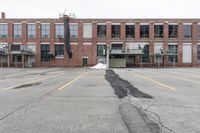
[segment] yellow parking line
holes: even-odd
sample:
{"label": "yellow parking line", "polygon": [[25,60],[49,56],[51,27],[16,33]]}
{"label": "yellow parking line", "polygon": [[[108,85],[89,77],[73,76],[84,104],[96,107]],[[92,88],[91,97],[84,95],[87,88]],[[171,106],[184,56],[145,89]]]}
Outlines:
{"label": "yellow parking line", "polygon": [[142,78],[146,80],[148,80],[157,84],[163,87],[167,88],[171,90],[174,90],[175,92],[176,89],[167,85],[152,79],[147,77],[140,74],[132,73],[136,76]]}
{"label": "yellow parking line", "polygon": [[[32,83],[43,80],[53,77],[55,77],[55,75],[51,76],[49,76],[37,79],[25,82],[19,84],[9,87],[2,89],[0,90],[3,91],[9,90],[24,84],[28,84]],[[59,75],[61,75],[60,73]]]}
{"label": "yellow parking line", "polygon": [[85,72],[75,78],[73,79],[69,82],[62,86],[56,89],[61,90],[65,88],[71,84],[79,79],[87,73]]}

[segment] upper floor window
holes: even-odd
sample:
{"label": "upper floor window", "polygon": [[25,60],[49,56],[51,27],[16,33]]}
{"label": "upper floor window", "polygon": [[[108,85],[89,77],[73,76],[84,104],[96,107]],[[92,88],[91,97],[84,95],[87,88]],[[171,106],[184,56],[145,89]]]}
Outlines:
{"label": "upper floor window", "polygon": [[122,26],[118,25],[112,25],[112,38],[120,38],[120,27]]}
{"label": "upper floor window", "polygon": [[135,36],[135,26],[133,25],[126,25],[126,38],[134,38]]}
{"label": "upper floor window", "polygon": [[64,38],[64,24],[56,24],[55,27],[55,37],[58,38]]}
{"label": "upper floor window", "polygon": [[184,38],[191,38],[192,36],[192,25],[183,25],[184,33]]}
{"label": "upper floor window", "polygon": [[8,25],[6,24],[0,24],[0,38],[7,38],[8,36]]}
{"label": "upper floor window", "polygon": [[28,38],[35,38],[36,36],[36,25],[34,24],[28,24]]}
{"label": "upper floor window", "polygon": [[106,25],[98,25],[97,30],[97,34],[98,38],[106,38]]}
{"label": "upper floor window", "polygon": [[178,25],[169,25],[169,38],[177,38],[178,36]]}
{"label": "upper floor window", "polygon": [[163,25],[154,25],[154,38],[163,38]]}
{"label": "upper floor window", "polygon": [[13,33],[14,36],[12,37],[17,38],[21,38],[22,34],[22,25],[20,24],[14,24],[14,35]]}
{"label": "upper floor window", "polygon": [[84,23],[83,28],[83,37],[86,38],[92,38],[92,24],[90,23]]}
{"label": "upper floor window", "polygon": [[140,25],[140,38],[148,38],[149,36],[149,25]]}
{"label": "upper floor window", "polygon": [[41,33],[42,37],[43,38],[49,38],[50,36],[50,24],[42,24],[41,27],[41,31],[42,35]]}
{"label": "upper floor window", "polygon": [[78,38],[78,24],[72,24],[71,22],[70,27],[70,37],[73,38]]}

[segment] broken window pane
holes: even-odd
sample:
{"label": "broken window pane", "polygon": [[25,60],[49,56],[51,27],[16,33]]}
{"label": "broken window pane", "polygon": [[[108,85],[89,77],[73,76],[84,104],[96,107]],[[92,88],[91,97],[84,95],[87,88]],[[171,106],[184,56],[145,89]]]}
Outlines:
{"label": "broken window pane", "polygon": [[149,36],[149,25],[140,25],[140,38],[148,38]]}
{"label": "broken window pane", "polygon": [[120,25],[112,25],[112,38],[120,38]]}
{"label": "broken window pane", "polygon": [[134,38],[135,36],[135,26],[133,25],[126,25],[126,38]]}
{"label": "broken window pane", "polygon": [[106,38],[106,25],[98,25],[97,32],[98,39],[99,38]]}
{"label": "broken window pane", "polygon": [[163,38],[163,25],[154,25],[154,38]]}
{"label": "broken window pane", "polygon": [[185,25],[183,26],[184,30],[184,38],[191,38],[192,36],[192,25]]}
{"label": "broken window pane", "polygon": [[178,36],[178,25],[169,25],[169,38],[177,38]]}

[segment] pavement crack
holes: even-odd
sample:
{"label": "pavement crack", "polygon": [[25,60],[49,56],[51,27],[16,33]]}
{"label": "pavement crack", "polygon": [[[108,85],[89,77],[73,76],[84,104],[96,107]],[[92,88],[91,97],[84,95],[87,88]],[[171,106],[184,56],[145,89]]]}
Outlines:
{"label": "pavement crack", "polygon": [[36,104],[38,104],[47,96],[51,95],[52,92],[56,90],[57,89],[54,89],[50,91],[39,97],[38,97],[35,101],[34,98],[30,99],[33,101],[27,103],[27,104],[24,105],[18,108],[13,111],[12,111],[9,113],[0,118],[0,122],[1,121],[14,114],[17,113],[17,112],[22,110],[32,104],[38,103]]}
{"label": "pavement crack", "polygon": [[148,105],[146,109],[139,108],[145,112],[152,114],[155,116],[156,116],[157,120],[156,122],[159,123],[159,124],[161,128],[160,129],[160,133],[162,133],[162,129],[164,128],[172,133],[175,133],[175,131],[174,131],[168,127],[164,125],[159,115],[156,113],[149,110],[150,107],[154,105]]}

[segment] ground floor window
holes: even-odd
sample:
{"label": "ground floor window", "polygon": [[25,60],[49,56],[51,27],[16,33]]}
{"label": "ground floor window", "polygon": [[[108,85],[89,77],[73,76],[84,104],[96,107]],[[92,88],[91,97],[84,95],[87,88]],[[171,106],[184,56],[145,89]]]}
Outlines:
{"label": "ground floor window", "polygon": [[41,62],[49,62],[50,60],[49,51],[50,53],[50,45],[48,44],[42,44],[41,47]]}
{"label": "ground floor window", "polygon": [[13,62],[22,62],[22,55],[13,55]]}
{"label": "ground floor window", "polygon": [[200,45],[198,45],[197,48],[197,62],[200,63]]}
{"label": "ground floor window", "polygon": [[149,45],[145,45],[143,49],[142,62],[146,63],[149,62]]}
{"label": "ground floor window", "polygon": [[62,45],[55,45],[55,56],[58,57],[63,57],[64,55],[64,45],[60,44]]}
{"label": "ground floor window", "polygon": [[97,56],[100,57],[106,56],[106,45],[97,45]]}
{"label": "ground floor window", "polygon": [[167,46],[169,47],[169,53],[168,62],[171,63],[177,63],[178,61],[178,45],[171,45]]}

